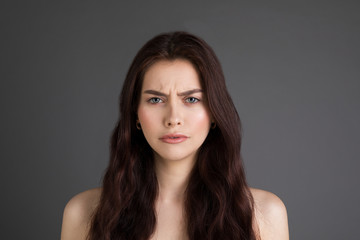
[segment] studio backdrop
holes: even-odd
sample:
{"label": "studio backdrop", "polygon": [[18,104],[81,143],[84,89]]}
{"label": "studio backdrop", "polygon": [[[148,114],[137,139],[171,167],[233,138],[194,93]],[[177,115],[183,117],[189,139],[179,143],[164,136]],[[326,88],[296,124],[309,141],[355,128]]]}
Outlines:
{"label": "studio backdrop", "polygon": [[212,46],[220,60],[225,74],[227,85],[243,124],[243,138],[242,153],[250,186],[271,191],[284,200],[288,213],[291,240],[320,240],[357,239],[360,221],[359,194],[360,116],[360,10],[358,1],[307,1],[104,1],[2,1],[0,9],[1,41],[0,50],[1,158],[1,239],[59,239],[63,210],[68,200],[79,192],[99,186],[109,159],[109,145],[110,135],[118,116],[118,98],[126,72],[137,51],[148,39],[162,32],[182,30],[198,35]]}

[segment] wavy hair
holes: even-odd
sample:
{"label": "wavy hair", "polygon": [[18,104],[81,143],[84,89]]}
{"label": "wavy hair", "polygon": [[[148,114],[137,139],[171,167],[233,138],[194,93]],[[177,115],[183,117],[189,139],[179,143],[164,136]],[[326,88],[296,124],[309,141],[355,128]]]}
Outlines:
{"label": "wavy hair", "polygon": [[132,63],[125,79],[120,97],[120,117],[112,134],[110,150],[110,161],[103,179],[103,186],[100,201],[92,219],[88,236],[88,240],[123,240],[148,240],[155,231],[156,223],[155,203],[158,193],[158,183],[154,168],[153,152],[142,132],[136,129],[137,111],[140,97],[143,78],[146,71],[151,65],[160,60],[166,60],[185,59],[191,62],[198,72],[210,113],[216,123],[216,128],[210,130],[207,137],[198,152],[198,158],[190,176],[185,195],[184,205],[188,236],[190,240],[209,239],[229,239],[256,240],[256,235],[253,228],[253,200],[246,181],[240,152],[241,144],[241,127],[240,120],[235,107],[227,90],[224,77],[220,63],[210,46],[200,38],[185,32],[173,32],[159,35],[150,40],[139,50]]}

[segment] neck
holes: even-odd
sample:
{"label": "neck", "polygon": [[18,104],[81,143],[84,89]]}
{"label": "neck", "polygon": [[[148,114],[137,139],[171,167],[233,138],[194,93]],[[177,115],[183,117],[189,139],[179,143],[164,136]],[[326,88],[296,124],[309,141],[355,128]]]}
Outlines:
{"label": "neck", "polygon": [[159,157],[155,157],[155,169],[159,186],[159,193],[158,200],[162,202],[174,202],[172,201],[181,202],[184,200],[184,195],[188,182],[191,171],[194,165],[195,161],[194,159],[188,160],[179,160],[171,161],[162,159]]}

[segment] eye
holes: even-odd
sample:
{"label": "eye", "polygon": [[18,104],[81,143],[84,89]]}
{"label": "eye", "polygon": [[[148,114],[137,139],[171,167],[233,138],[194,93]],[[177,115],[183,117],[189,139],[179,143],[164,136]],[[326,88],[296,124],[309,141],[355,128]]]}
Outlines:
{"label": "eye", "polygon": [[200,100],[194,97],[189,97],[184,100],[188,103],[195,103],[199,101],[200,101]]}
{"label": "eye", "polygon": [[154,104],[162,102],[163,101],[159,98],[155,97],[151,98],[148,100],[149,103]]}

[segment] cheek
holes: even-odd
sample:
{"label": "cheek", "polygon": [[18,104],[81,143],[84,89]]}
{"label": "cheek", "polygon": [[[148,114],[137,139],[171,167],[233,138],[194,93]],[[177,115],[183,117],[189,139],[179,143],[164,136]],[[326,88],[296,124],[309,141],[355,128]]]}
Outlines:
{"label": "cheek", "polygon": [[209,129],[211,124],[209,114],[205,111],[201,111],[191,115],[193,116],[189,119],[187,120],[195,127],[193,128],[200,130],[198,131]]}
{"label": "cheek", "polygon": [[158,116],[144,107],[140,106],[139,105],[138,112],[138,116],[142,129],[146,131],[148,128],[149,130],[149,126],[153,126],[154,125],[153,123],[157,121],[156,116]]}

